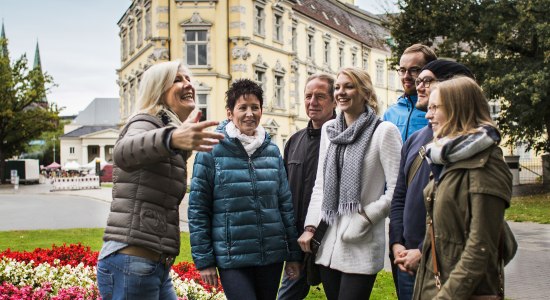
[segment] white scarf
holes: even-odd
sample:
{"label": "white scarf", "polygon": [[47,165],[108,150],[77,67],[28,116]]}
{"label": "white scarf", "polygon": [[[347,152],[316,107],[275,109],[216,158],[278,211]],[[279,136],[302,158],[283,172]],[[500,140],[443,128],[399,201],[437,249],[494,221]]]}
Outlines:
{"label": "white scarf", "polygon": [[232,121],[227,123],[225,130],[230,138],[237,138],[241,142],[247,153],[249,157],[262,145],[265,139],[265,129],[260,125],[256,128],[254,136],[249,136],[240,132],[240,131],[235,125]]}

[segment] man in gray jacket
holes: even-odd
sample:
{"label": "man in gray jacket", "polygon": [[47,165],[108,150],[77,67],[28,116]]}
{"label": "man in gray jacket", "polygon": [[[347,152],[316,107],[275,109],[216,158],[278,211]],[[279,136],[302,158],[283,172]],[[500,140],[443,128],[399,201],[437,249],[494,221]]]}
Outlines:
{"label": "man in gray jacket", "polygon": [[[336,104],[333,91],[334,79],[330,74],[313,74],[307,79],[304,94],[304,101],[306,113],[310,119],[306,128],[300,130],[290,137],[284,148],[284,161],[288,176],[289,184],[292,194],[294,209],[294,217],[299,235],[304,232],[304,223],[316,177],[320,143],[321,127],[327,121],[334,118]],[[287,300],[304,299],[309,292],[309,286],[306,281],[306,272],[301,272],[298,280],[291,280],[284,274],[278,296],[278,300]]]}

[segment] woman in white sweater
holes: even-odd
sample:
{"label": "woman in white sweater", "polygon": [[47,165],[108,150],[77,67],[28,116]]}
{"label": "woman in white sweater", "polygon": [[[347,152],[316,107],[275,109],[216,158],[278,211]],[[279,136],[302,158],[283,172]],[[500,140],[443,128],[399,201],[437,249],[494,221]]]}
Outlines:
{"label": "woman in white sweater", "polygon": [[318,172],[305,223],[305,231],[299,239],[300,246],[304,252],[311,252],[310,242],[316,228],[322,220],[327,223],[328,227],[314,261],[319,265],[321,278],[327,299],[364,299],[370,296],[377,273],[383,268],[385,253],[385,219],[388,214],[395,185],[400,161],[401,137],[396,126],[388,122],[381,122],[377,116],[378,108],[376,98],[370,77],[366,71],[358,68],[344,68],[338,72],[334,93],[340,112],[335,119],[325,123],[322,129]]}

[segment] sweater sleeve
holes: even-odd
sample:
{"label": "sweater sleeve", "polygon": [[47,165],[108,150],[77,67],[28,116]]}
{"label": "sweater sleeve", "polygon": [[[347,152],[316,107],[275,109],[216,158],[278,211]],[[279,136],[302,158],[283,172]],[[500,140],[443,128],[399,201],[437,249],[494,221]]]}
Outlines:
{"label": "sweater sleeve", "polygon": [[383,122],[373,137],[373,140],[378,141],[377,145],[381,164],[384,172],[386,187],[385,191],[378,200],[370,203],[364,208],[365,213],[373,223],[381,222],[385,218],[388,216],[399,170],[402,142],[400,134],[396,126],[388,122]]}
{"label": "sweater sleeve", "polygon": [[215,169],[213,157],[211,153],[199,152],[196,156],[193,171],[189,201],[188,215],[192,256],[198,271],[209,267],[216,266],[215,257],[212,242],[212,226],[213,204],[214,176]]}

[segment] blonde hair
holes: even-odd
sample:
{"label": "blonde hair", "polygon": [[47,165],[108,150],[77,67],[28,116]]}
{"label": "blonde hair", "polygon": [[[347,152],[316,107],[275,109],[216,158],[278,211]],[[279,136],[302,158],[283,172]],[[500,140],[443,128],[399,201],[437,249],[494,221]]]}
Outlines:
{"label": "blonde hair", "polygon": [[183,69],[186,74],[191,75],[187,67],[178,61],[171,61],[169,62],[163,62],[152,66],[144,72],[140,84],[137,100],[136,113],[146,113],[152,115],[157,115],[160,110],[167,105],[162,101],[163,95],[174,83],[178,70]]}
{"label": "blonde hair", "polygon": [[447,122],[438,130],[437,135],[451,137],[476,132],[481,125],[488,125],[496,128],[496,127],[490,115],[489,105],[480,86],[471,78],[464,76],[457,76],[440,83],[433,89],[438,91],[441,104],[447,116]]}
{"label": "blonde hair", "polygon": [[364,70],[359,68],[353,67],[347,67],[339,70],[336,77],[337,77],[341,74],[348,76],[354,85],[357,89],[359,93],[366,102],[366,104],[374,110],[377,115],[379,110],[377,99],[372,83],[370,75]]}

